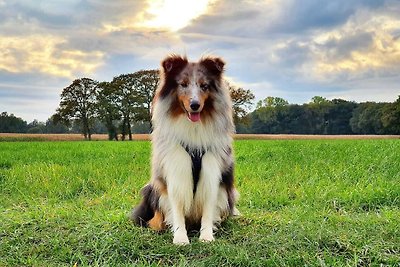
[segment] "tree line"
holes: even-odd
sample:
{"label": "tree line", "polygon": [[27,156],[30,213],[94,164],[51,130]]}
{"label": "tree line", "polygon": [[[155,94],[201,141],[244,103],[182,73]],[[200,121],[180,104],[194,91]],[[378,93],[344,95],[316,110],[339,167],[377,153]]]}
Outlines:
{"label": "tree line", "polygon": [[[87,77],[74,80],[71,84],[62,90],[60,102],[56,112],[44,123],[36,120],[28,124],[23,120],[5,112],[0,117],[0,132],[45,133],[82,133],[86,139],[90,140],[93,133],[108,133],[109,140],[123,140],[127,137],[131,141],[133,132],[140,133],[149,133],[151,129],[151,106],[154,95],[159,83],[159,70],[141,70],[134,73],[115,76],[111,82],[104,81],[100,82]],[[234,120],[239,121],[246,116],[255,97],[251,91],[227,83],[233,102]]]}
{"label": "tree line", "polygon": [[254,111],[247,115],[237,126],[237,131],[241,133],[288,134],[321,134],[325,135],[344,134],[391,134],[396,135],[400,134],[400,95],[394,103],[378,103],[372,102],[358,103],[341,99],[328,100],[320,96],[314,96],[310,102],[302,105],[290,104],[285,99],[277,97],[268,97],[263,100],[258,102]]}
{"label": "tree line", "polygon": [[[62,90],[60,102],[56,112],[45,122],[34,121],[28,124],[20,118],[6,112],[0,113],[0,132],[18,133],[82,133],[86,139],[90,140],[93,133],[108,133],[109,139],[119,140],[132,139],[132,133],[151,133],[151,106],[154,95],[159,82],[159,70],[141,70],[134,73],[118,75],[109,82],[105,81],[101,82],[88,78],[75,79],[71,84]],[[313,97],[311,101],[302,105],[294,104],[289,104],[287,100],[277,97],[268,97],[257,103],[253,111],[249,112],[252,107],[255,96],[250,90],[228,84],[230,94],[232,98],[235,124],[238,133],[291,134],[400,134],[400,96],[394,103],[378,103],[372,102],[358,103],[341,99],[329,100],[320,96]]]}

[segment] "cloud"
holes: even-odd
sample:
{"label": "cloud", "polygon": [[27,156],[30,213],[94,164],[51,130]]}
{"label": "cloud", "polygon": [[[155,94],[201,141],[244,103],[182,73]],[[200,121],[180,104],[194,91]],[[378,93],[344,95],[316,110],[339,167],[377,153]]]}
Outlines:
{"label": "cloud", "polygon": [[[143,27],[144,23],[155,18],[150,9],[152,1],[135,1],[117,0],[113,1],[91,0],[30,1],[26,0],[0,1],[0,102],[15,103],[7,106],[8,111],[28,109],[37,105],[45,106],[50,100],[48,116],[58,104],[60,91],[75,79],[84,76],[100,80],[111,80],[113,76],[138,70],[158,68],[160,60],[170,53],[186,54],[191,60],[196,60],[204,54],[209,53],[221,56],[227,61],[227,75],[235,82],[255,93],[258,100],[270,95],[283,97],[293,104],[306,102],[316,95],[328,97],[348,97],[358,101],[366,99],[384,101],[397,98],[400,81],[400,18],[400,2],[395,0],[344,0],[330,1],[308,0],[301,1],[293,0],[237,1],[213,0],[208,3],[205,11],[198,12],[189,19],[185,27],[172,31],[167,27]],[[170,15],[164,8],[165,17],[180,16],[175,9]]]}
{"label": "cloud", "polygon": [[400,19],[385,15],[379,15],[373,16],[372,13],[367,12],[358,14],[353,17],[347,23],[341,27],[332,31],[321,34],[314,37],[313,52],[314,65],[310,67],[316,79],[330,82],[345,78],[350,80],[354,79],[367,78],[371,76],[386,76],[399,75],[400,65],[400,36],[398,35],[400,28]]}
{"label": "cloud", "polygon": [[54,36],[36,35],[28,36],[3,36],[0,40],[0,56],[2,60],[0,63],[0,70],[15,73],[37,72],[50,74],[56,76],[73,77],[83,73],[90,73],[100,65],[103,57],[103,53],[99,51],[84,52],[79,50],[69,49],[59,49],[60,46],[66,42],[63,38]]}
{"label": "cloud", "polygon": [[[312,79],[333,81],[327,76],[342,78],[343,73],[354,73],[367,71],[372,68],[379,69],[397,64],[397,40],[393,30],[400,30],[395,17],[386,14],[389,7],[393,10],[393,15],[397,9],[392,6],[399,5],[392,2],[380,1],[342,0],[329,2],[314,0],[303,1],[285,0],[271,0],[269,1],[249,1],[237,3],[233,5],[228,1],[222,1],[214,5],[210,13],[200,17],[191,25],[182,30],[182,37],[185,42],[206,50],[217,50],[227,54],[231,59],[246,61],[243,70],[248,70],[250,79],[272,78],[288,76],[299,81],[303,80],[308,82]],[[236,67],[237,73],[243,68]],[[386,29],[390,24],[392,29]]]}
{"label": "cloud", "polygon": [[270,0],[260,1],[250,0],[248,1],[238,1],[233,4],[229,1],[219,1],[212,5],[211,11],[200,17],[181,31],[187,33],[193,32],[202,33],[206,33],[212,35],[234,35],[234,36],[258,38],[268,40],[269,38],[288,37],[288,35],[298,35],[302,33],[320,29],[331,29],[347,22],[347,20],[361,8],[371,10],[384,6],[385,0],[341,0],[331,1],[309,0],[304,1],[292,0]]}

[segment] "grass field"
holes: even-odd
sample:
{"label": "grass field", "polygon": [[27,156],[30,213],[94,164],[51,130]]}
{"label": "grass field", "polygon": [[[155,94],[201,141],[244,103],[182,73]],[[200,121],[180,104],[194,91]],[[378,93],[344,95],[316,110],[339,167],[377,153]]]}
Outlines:
{"label": "grass field", "polygon": [[217,240],[210,244],[199,243],[197,234],[192,235],[190,246],[180,247],[172,245],[172,234],[168,232],[159,234],[147,229],[135,227],[127,218],[127,214],[139,200],[139,190],[149,179],[150,142],[146,141],[128,142],[0,142],[0,266],[128,266],[132,265],[231,266],[400,266],[400,140],[235,140],[237,186],[242,196],[238,204],[242,217],[228,220],[216,234]]}

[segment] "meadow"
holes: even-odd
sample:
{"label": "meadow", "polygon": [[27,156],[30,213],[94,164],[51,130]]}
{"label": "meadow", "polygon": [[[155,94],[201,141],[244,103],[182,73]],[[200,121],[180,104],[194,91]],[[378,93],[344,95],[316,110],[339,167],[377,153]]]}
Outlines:
{"label": "meadow", "polygon": [[171,232],[156,233],[151,230],[133,225],[127,217],[131,209],[140,199],[139,191],[150,177],[150,141],[122,142],[95,141],[11,142],[0,142],[0,266],[220,266],[400,266],[400,140],[396,139],[378,140],[235,140],[236,170],[236,184],[241,195],[238,207],[243,216],[229,219],[216,233],[216,242],[205,244],[198,241],[198,234],[192,233],[190,237],[191,244],[183,247],[173,245]]}

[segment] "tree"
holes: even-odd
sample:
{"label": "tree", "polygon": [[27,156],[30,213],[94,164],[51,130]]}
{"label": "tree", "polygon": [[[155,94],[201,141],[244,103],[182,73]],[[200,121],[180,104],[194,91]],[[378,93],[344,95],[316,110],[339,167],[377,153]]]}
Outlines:
{"label": "tree", "polygon": [[304,134],[347,134],[352,133],[349,123],[353,110],[356,106],[356,103],[347,101],[340,99],[335,99],[331,101],[319,96],[315,96],[310,103],[301,105],[288,104],[287,100],[277,97],[268,97],[263,100],[258,102],[257,107],[252,117],[253,121],[252,127],[254,132],[259,133]]}
{"label": "tree", "polygon": [[118,103],[119,99],[117,93],[117,89],[113,83],[107,82],[102,82],[98,84],[97,110],[99,119],[105,124],[108,134],[108,140],[114,140],[112,139],[118,140],[118,136],[117,127],[115,122],[121,120],[121,114],[119,109],[120,103]]}
{"label": "tree", "polygon": [[295,134],[312,134],[312,129],[310,126],[310,120],[309,114],[306,109],[304,105],[290,104],[287,109],[287,112],[283,118],[282,116],[281,129],[280,133]]}
{"label": "tree", "polygon": [[54,114],[46,121],[45,126],[45,132],[48,133],[68,133],[69,130],[67,126],[63,124],[61,118],[59,118],[57,114]]}
{"label": "tree", "polygon": [[381,119],[383,114],[383,109],[386,104],[383,103],[367,102],[359,104],[357,108],[353,112],[352,117],[350,120],[350,125],[354,133],[361,134],[383,134],[383,127]]}
{"label": "tree", "polygon": [[13,114],[9,114],[6,112],[2,112],[0,115],[0,132],[5,133],[25,133],[27,130],[27,122],[17,117]]}
{"label": "tree", "polygon": [[39,121],[35,119],[35,120],[28,124],[27,127],[27,133],[38,134],[42,134],[46,132],[46,127],[45,123]]}
{"label": "tree", "polygon": [[248,113],[255,98],[254,94],[249,90],[244,89],[227,83],[232,101],[233,107],[233,112],[234,112],[233,116],[235,124],[242,123],[248,123],[248,121],[245,121],[246,116]]}
{"label": "tree", "polygon": [[142,119],[140,114],[143,107],[142,103],[143,99],[142,95],[138,91],[135,86],[137,84],[135,80],[137,77],[133,74],[124,74],[113,78],[112,82],[111,82],[116,91],[115,92],[117,98],[116,102],[122,119],[121,129],[122,135],[122,140],[125,140],[125,136],[128,135],[130,140],[132,140],[132,129],[131,125],[132,121],[136,121]]}
{"label": "tree", "polygon": [[257,104],[256,109],[251,117],[253,117],[252,128],[255,133],[279,133],[282,127],[281,123],[282,119],[286,116],[288,109],[288,101],[282,98],[269,96],[263,100],[260,100]]}
{"label": "tree", "polygon": [[400,94],[398,98],[394,103],[391,103],[385,106],[383,110],[382,123],[386,133],[391,134],[400,134]]}
{"label": "tree", "polygon": [[287,100],[283,99],[284,98],[276,97],[269,96],[263,100],[260,100],[257,104],[257,108],[266,107],[279,107],[286,106],[289,104]]}
{"label": "tree", "polygon": [[137,118],[139,119],[135,122],[147,122],[151,124],[151,112],[152,102],[157,88],[159,83],[159,70],[141,70],[132,74],[133,86],[139,97],[142,103],[142,108],[138,110]]}
{"label": "tree", "polygon": [[97,90],[97,86],[98,82],[88,78],[75,79],[72,84],[62,90],[61,99],[57,113],[60,118],[66,123],[70,123],[74,120],[78,122],[81,127],[81,131],[86,139],[91,140],[91,125],[96,115],[97,105],[96,106]]}
{"label": "tree", "polygon": [[350,121],[354,110],[358,105],[354,102],[348,101],[341,99],[334,99],[331,101],[332,105],[331,104],[326,117],[327,121],[326,126],[326,134],[351,134],[353,133],[352,129],[350,125]]}
{"label": "tree", "polygon": [[308,117],[310,128],[312,128],[313,129],[312,134],[328,134],[328,126],[329,122],[328,117],[329,111],[332,107],[333,103],[325,98],[320,96],[314,96],[309,104],[305,104],[305,108],[307,109],[308,113]]}
{"label": "tree", "polygon": [[314,96],[311,100],[310,104],[321,105],[326,104],[330,104],[328,103],[332,102],[323,97],[319,96]]}

